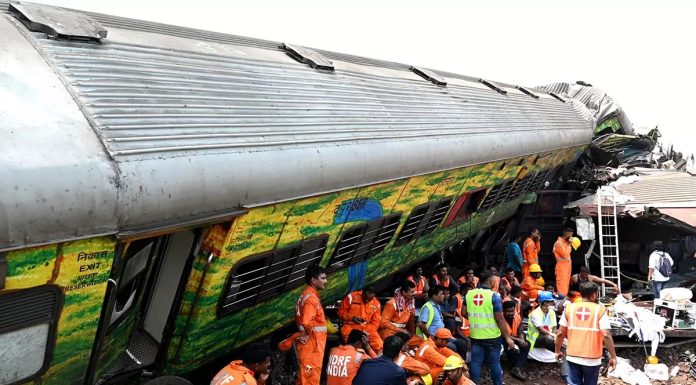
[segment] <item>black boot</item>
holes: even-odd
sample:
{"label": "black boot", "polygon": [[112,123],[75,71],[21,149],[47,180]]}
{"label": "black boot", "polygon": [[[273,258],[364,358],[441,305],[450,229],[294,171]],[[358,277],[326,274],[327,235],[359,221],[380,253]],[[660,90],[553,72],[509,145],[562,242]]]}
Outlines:
{"label": "black boot", "polygon": [[527,376],[522,372],[521,368],[517,367],[513,367],[511,371],[512,376],[522,381],[526,381],[527,380]]}

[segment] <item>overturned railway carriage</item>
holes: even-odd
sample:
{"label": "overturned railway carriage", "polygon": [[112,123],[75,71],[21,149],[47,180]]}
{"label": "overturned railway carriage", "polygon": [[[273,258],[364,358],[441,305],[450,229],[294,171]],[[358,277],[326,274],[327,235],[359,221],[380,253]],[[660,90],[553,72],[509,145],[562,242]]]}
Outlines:
{"label": "overturned railway carriage", "polygon": [[157,374],[183,374],[290,323],[306,266],[318,263],[330,270],[328,287],[321,299],[336,301],[350,289],[385,278],[514,214],[525,194],[552,178],[556,169],[575,161],[592,137],[594,123],[580,105],[548,93],[402,65],[276,43],[33,4],[0,2],[0,144],[0,385],[21,383],[72,384],[119,382],[146,369]]}

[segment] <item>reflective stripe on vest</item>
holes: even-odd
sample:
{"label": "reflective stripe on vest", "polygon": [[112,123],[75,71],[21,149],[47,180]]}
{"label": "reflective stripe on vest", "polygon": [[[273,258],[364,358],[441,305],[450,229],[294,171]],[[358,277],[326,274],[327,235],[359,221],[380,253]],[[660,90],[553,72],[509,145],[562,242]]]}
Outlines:
{"label": "reflective stripe on vest", "polygon": [[599,327],[599,321],[606,311],[603,305],[588,302],[570,303],[566,309],[565,314],[568,333],[568,340],[567,353],[569,356],[592,359],[601,358],[603,349],[603,334]]}
{"label": "reflective stripe on vest", "polygon": [[488,289],[482,289],[481,288],[471,290],[467,293],[466,302],[471,338],[478,339],[487,339],[496,338],[501,336],[501,332],[495,320],[492,298],[494,293]]}
{"label": "reflective stripe on vest", "polygon": [[401,367],[402,366],[404,361],[405,361],[406,355],[402,353],[401,353],[396,362],[395,363],[399,366]]}
{"label": "reflective stripe on vest", "polygon": [[[426,329],[429,329],[434,319],[434,312],[435,314],[434,308],[432,302],[429,301],[425,303],[421,309],[421,313],[422,315],[423,311],[424,308],[428,308],[428,319],[426,323]],[[420,337],[424,339],[428,338],[424,334],[420,329],[421,328],[416,327],[416,334]],[[422,322],[422,319],[418,321]]]}

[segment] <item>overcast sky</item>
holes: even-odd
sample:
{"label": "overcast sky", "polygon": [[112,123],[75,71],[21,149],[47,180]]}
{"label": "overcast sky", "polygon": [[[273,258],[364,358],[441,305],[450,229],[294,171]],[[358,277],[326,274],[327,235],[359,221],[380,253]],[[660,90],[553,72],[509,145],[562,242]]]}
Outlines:
{"label": "overcast sky", "polygon": [[405,0],[351,0],[347,1],[289,0],[222,1],[204,0],[183,1],[139,0],[35,0],[51,4],[283,42],[410,64],[529,86],[546,84],[551,82],[584,80],[606,91],[622,106],[636,127],[659,127],[665,139],[675,144],[683,152],[696,152],[696,132],[692,117],[695,107],[690,90],[696,88],[696,56],[693,40],[696,35],[696,3],[684,0],[638,1],[585,1],[501,0],[472,1],[438,0],[421,1]]}

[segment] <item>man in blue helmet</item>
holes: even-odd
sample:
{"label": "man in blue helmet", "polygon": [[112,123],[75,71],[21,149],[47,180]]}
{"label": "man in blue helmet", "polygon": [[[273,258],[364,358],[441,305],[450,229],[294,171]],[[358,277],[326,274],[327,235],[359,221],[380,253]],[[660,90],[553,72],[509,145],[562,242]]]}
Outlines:
{"label": "man in blue helmet", "polygon": [[546,291],[542,291],[539,295],[537,299],[539,306],[529,314],[529,318],[527,334],[527,339],[530,351],[529,356],[534,359],[543,362],[555,362],[555,358],[553,353],[555,350],[555,340],[557,325],[557,320],[555,311],[553,310],[554,304],[553,293]]}

